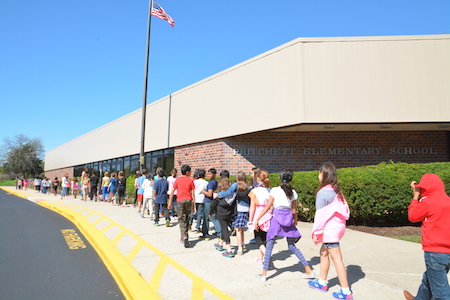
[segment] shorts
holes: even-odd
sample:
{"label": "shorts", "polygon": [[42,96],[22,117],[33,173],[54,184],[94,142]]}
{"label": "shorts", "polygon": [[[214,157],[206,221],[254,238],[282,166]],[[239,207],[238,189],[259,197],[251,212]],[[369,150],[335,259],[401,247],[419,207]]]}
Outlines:
{"label": "shorts", "polygon": [[137,196],[139,197],[137,198],[139,202],[142,202],[143,200],[143,194],[138,194]]}
{"label": "shorts", "polygon": [[329,249],[336,248],[340,246],[339,242],[334,242],[336,243],[323,243],[324,248]]}

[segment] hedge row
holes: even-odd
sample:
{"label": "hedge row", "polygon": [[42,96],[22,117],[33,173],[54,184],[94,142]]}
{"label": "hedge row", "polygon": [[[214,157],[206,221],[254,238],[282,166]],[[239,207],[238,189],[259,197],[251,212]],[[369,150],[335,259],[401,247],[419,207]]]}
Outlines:
{"label": "hedge row", "polygon": [[[409,183],[414,180],[419,181],[424,173],[434,173],[440,176],[445,183],[447,195],[450,193],[450,163],[407,164],[403,163],[382,163],[374,166],[337,169],[337,173],[340,185],[345,195],[351,211],[351,217],[348,224],[390,226],[411,224],[407,219],[407,210],[412,198],[412,192]],[[299,215],[302,220],[309,221],[313,220],[315,212],[315,194],[319,185],[318,178],[318,170],[308,172],[299,172],[294,174],[292,185],[299,195],[298,201],[306,210],[299,209]],[[279,174],[270,174],[271,186],[280,185]]]}
{"label": "hedge row", "polygon": [[[402,163],[383,163],[373,166],[337,169],[337,173],[340,185],[343,191],[351,211],[351,217],[348,224],[365,225],[391,226],[400,225],[411,225],[407,218],[407,210],[412,198],[412,192],[409,183],[414,180],[419,181],[424,173],[434,173],[440,176],[445,183],[447,195],[450,193],[450,162],[445,163],[410,164]],[[315,194],[319,185],[318,176],[318,171],[296,172],[291,184],[298,194],[298,203],[303,204],[303,209],[299,208],[299,218],[304,221],[312,221],[315,214]],[[135,175],[130,175],[127,179],[127,196],[134,199],[135,191],[134,183]],[[280,186],[279,173],[272,173],[269,178],[271,187]],[[234,182],[234,176],[231,176],[230,181]]]}

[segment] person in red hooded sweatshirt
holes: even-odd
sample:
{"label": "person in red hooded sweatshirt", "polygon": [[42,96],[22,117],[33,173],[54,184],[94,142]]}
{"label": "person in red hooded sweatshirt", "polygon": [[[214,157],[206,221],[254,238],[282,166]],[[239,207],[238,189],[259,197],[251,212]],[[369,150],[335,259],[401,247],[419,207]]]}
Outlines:
{"label": "person in red hooded sweatshirt", "polygon": [[[412,187],[414,195],[411,203],[408,208],[408,219],[412,222],[422,222],[422,246],[424,253],[426,269],[416,297],[407,291],[403,291],[406,299],[425,300],[433,299],[440,300],[450,300],[450,288],[447,276],[450,269],[450,198],[445,192],[445,187],[441,178],[435,174],[425,174],[421,179],[420,183],[416,185],[416,181],[412,181],[410,186]],[[420,194],[423,197],[419,198]]]}

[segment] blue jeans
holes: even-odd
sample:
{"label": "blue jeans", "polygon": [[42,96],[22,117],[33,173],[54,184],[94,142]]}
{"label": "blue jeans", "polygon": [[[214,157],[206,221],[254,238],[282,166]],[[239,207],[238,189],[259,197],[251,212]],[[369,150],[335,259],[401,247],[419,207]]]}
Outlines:
{"label": "blue jeans", "polygon": [[[221,231],[221,227],[219,222],[220,221],[216,219],[216,215],[212,213],[211,220],[213,222],[215,229],[216,232],[218,237],[220,238],[222,233]],[[208,216],[211,214],[210,209],[211,203],[205,203],[208,204],[208,208],[206,212]],[[209,223],[208,224],[209,226]]]}
{"label": "blue jeans", "polygon": [[201,214],[203,218],[203,224],[201,230],[203,236],[208,236],[209,234],[209,215],[210,207],[211,203],[206,203],[205,201],[203,208],[203,210]]}
{"label": "blue jeans", "polygon": [[450,288],[448,280],[447,275],[450,269],[450,253],[425,252],[424,254],[426,267],[426,271],[423,275],[422,283],[418,291],[417,296],[413,299],[420,300],[429,300],[433,298],[433,297],[437,300],[450,300]]}
{"label": "blue jeans", "polygon": [[68,192],[68,188],[67,187],[63,187],[62,190],[61,197],[65,197],[66,196]]}

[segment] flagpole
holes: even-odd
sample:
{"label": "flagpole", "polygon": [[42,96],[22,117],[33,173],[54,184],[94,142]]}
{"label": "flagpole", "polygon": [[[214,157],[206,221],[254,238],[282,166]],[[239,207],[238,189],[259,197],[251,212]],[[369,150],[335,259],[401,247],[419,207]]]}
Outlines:
{"label": "flagpole", "polygon": [[151,22],[151,16],[153,4],[153,0],[149,0],[148,24],[147,32],[146,49],[146,54],[144,72],[144,86],[142,106],[142,116],[141,135],[140,156],[139,160],[140,164],[140,171],[144,170],[145,160],[144,154],[145,140],[145,131],[147,99],[148,77],[149,56],[150,44]]}

